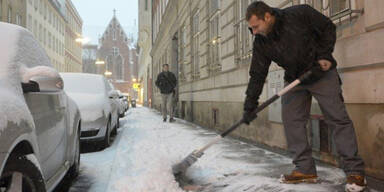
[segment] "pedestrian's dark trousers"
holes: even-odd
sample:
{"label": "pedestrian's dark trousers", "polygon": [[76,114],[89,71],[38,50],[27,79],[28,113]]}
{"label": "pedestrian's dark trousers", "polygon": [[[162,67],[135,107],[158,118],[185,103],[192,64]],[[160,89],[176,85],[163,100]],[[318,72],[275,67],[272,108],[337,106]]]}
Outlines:
{"label": "pedestrian's dark trousers", "polygon": [[168,118],[167,117],[167,111],[169,112],[170,118],[173,118],[173,93],[168,93],[170,94],[161,94],[162,98],[162,114],[164,119]]}
{"label": "pedestrian's dark trousers", "polygon": [[316,169],[314,160],[312,157],[312,151],[307,139],[307,132],[306,125],[310,115],[310,111],[312,96],[318,101],[321,110],[324,116],[325,121],[329,128],[333,129],[333,139],[335,143],[336,149],[341,158],[341,166],[347,175],[355,174],[364,175],[364,162],[358,155],[358,147],[354,127],[352,122],[346,110],[342,95],[341,84],[338,73],[335,68],[326,73],[324,77],[313,84],[307,85],[300,85],[294,88],[289,92],[282,96],[282,117],[289,151],[294,152],[293,162],[296,167],[295,170],[299,171],[306,174],[316,174]]}

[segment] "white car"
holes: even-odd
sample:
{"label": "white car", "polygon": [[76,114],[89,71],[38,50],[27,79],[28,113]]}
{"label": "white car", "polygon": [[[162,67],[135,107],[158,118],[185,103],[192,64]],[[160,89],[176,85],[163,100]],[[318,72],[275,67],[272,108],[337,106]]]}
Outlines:
{"label": "white car", "polygon": [[102,75],[82,73],[60,73],[64,81],[64,89],[69,96],[76,102],[79,108],[82,119],[81,126],[81,141],[94,142],[101,142],[103,149],[111,145],[111,134],[116,134],[119,123],[119,97],[118,92],[111,87],[111,85]]}
{"label": "white car", "polygon": [[128,108],[127,104],[129,103],[125,102],[124,97],[120,91],[118,91],[119,95],[119,117],[121,118],[125,116],[125,112],[126,112]]}
{"label": "white car", "polygon": [[79,171],[80,155],[80,144],[79,133],[81,120],[78,108],[75,102],[67,96],[63,90],[63,82],[59,74],[53,67],[44,50],[34,38],[32,34],[25,29],[15,25],[0,22],[0,124],[0,191],[52,191],[61,181],[68,172],[71,177],[76,177]]}

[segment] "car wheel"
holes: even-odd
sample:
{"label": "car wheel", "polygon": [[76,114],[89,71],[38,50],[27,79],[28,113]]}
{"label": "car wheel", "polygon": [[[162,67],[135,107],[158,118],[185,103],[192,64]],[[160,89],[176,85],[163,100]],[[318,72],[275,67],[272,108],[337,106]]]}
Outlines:
{"label": "car wheel", "polygon": [[111,127],[111,120],[108,121],[108,122],[106,131],[104,139],[102,143],[102,148],[104,149],[110,146],[111,138],[110,139],[111,133],[110,131],[109,131]]}
{"label": "car wheel", "polygon": [[22,188],[21,191],[26,192],[46,192],[44,181],[41,173],[39,168],[37,168],[35,164],[25,156],[17,157],[13,157],[11,156],[8,160],[0,179],[0,190],[6,189],[3,191],[20,191],[20,184]]}
{"label": "car wheel", "polygon": [[74,179],[75,178],[79,175],[80,167],[80,129],[79,127],[78,132],[76,138],[76,143],[75,158],[74,162],[70,168],[69,170],[69,174],[70,178]]}

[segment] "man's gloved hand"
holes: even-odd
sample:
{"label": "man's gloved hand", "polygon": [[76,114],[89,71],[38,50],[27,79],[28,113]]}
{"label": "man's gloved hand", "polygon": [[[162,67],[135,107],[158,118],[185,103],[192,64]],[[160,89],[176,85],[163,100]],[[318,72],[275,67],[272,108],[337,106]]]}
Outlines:
{"label": "man's gloved hand", "polygon": [[302,82],[302,84],[309,84],[313,83],[317,81],[323,77],[325,75],[326,71],[323,71],[319,64],[317,64],[310,69],[312,73],[309,77]]}
{"label": "man's gloved hand", "polygon": [[252,111],[244,111],[243,116],[243,120],[245,124],[249,125],[251,121],[255,120],[257,117],[256,113],[255,113]]}

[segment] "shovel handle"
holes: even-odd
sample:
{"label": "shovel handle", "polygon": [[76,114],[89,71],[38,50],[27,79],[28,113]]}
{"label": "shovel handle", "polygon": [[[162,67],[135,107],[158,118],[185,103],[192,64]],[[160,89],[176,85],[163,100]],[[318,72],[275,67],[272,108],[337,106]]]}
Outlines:
{"label": "shovel handle", "polygon": [[[283,95],[299,84],[306,79],[313,73],[310,70],[306,72],[297,79],[285,87],[280,91],[269,99],[256,108],[256,109],[252,112],[256,114],[258,113],[275,101],[281,97]],[[233,131],[239,127],[245,121],[242,119],[236,123],[220,135],[221,137],[225,137],[226,136]]]}

